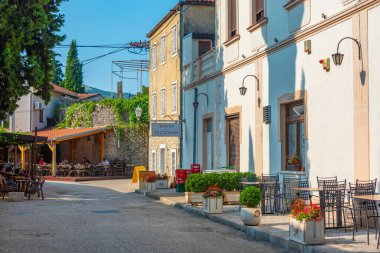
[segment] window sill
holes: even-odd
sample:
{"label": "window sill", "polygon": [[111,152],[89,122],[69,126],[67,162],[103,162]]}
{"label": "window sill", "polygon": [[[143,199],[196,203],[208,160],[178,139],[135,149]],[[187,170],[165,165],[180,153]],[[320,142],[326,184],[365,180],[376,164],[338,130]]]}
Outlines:
{"label": "window sill", "polygon": [[240,40],[240,35],[235,35],[235,36],[231,38],[222,44],[227,47],[229,46],[235,42],[239,40]]}
{"label": "window sill", "polygon": [[306,172],[304,171],[284,171],[286,170],[282,171],[281,170],[280,174],[289,175],[306,175]]}
{"label": "window sill", "polygon": [[305,1],[306,0],[289,0],[288,3],[283,6],[287,11],[289,11]]}
{"label": "window sill", "polygon": [[268,22],[268,18],[266,17],[262,19],[258,22],[252,25],[247,28],[247,31],[252,32],[257,29],[267,24]]}

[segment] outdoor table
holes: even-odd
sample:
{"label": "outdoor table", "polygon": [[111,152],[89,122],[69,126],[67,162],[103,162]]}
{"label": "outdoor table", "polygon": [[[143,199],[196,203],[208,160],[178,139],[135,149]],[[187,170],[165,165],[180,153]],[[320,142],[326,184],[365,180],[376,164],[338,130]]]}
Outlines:
{"label": "outdoor table", "polygon": [[365,200],[372,201],[380,201],[380,194],[375,194],[371,195],[361,195],[351,196],[352,198]]}

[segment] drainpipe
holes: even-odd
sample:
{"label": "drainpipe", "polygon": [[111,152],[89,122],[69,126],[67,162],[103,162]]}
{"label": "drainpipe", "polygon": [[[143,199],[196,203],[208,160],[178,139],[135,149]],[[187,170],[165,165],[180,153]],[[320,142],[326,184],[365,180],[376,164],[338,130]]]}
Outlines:
{"label": "drainpipe", "polygon": [[181,0],[179,0],[179,10],[180,20],[179,31],[180,47],[179,51],[180,67],[180,80],[179,85],[180,89],[180,112],[179,121],[181,125],[180,146],[179,153],[180,151],[180,168],[184,167],[183,166],[183,123],[184,125],[183,118],[184,109],[183,96],[183,61],[182,57],[183,53],[183,19],[182,6]]}
{"label": "drainpipe", "polygon": [[199,105],[197,100],[198,94],[198,90],[196,87],[194,90],[194,100],[193,104],[194,112],[194,120],[193,118],[194,123],[193,142],[193,164],[197,163],[196,162],[196,145],[197,123],[197,111],[198,105]]}

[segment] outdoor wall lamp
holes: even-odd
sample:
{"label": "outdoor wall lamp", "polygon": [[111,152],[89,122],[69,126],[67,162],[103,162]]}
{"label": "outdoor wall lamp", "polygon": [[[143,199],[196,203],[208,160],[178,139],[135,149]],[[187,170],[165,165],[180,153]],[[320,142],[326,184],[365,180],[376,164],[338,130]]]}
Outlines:
{"label": "outdoor wall lamp", "polygon": [[137,120],[141,120],[140,119],[142,115],[142,109],[139,105],[135,110],[135,113]]}
{"label": "outdoor wall lamp", "polygon": [[198,98],[201,94],[202,95],[206,97],[206,104],[208,107],[208,95],[204,93],[199,93],[198,95],[198,90],[196,87],[194,90],[194,100],[193,104],[194,110],[194,116],[193,123],[194,121],[193,134],[193,164],[197,163],[196,162],[196,143],[197,125],[197,109],[199,105]]}
{"label": "outdoor wall lamp", "polygon": [[259,92],[259,79],[254,75],[248,75],[246,76],[245,76],[243,80],[242,85],[239,89],[241,96],[245,96],[246,92],[247,92],[247,88],[244,86],[245,80],[248,77],[254,77],[257,81],[257,89]]}
{"label": "outdoor wall lamp", "polygon": [[357,45],[359,49],[359,60],[362,60],[362,51],[360,42],[358,40],[351,37],[343,37],[339,42],[337,47],[337,51],[334,55],[333,53],[332,56],[334,63],[336,66],[340,66],[342,63],[344,56],[344,54],[340,53],[339,52],[339,47],[341,42],[346,39],[350,39],[354,41]]}

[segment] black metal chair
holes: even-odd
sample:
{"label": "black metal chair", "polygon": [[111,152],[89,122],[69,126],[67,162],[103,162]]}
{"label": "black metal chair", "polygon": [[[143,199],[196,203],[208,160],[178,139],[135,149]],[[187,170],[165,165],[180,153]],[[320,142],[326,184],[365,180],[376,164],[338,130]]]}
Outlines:
{"label": "black metal chair", "polygon": [[377,218],[380,218],[378,211],[377,206],[375,201],[371,201],[354,198],[352,198],[353,196],[368,195],[373,195],[376,191],[377,179],[365,181],[356,180],[356,184],[349,183],[349,190],[350,204],[349,208],[351,213],[352,218],[354,227],[353,230],[353,241],[355,236],[355,230],[357,233],[357,213],[359,213],[360,223],[361,228],[362,226],[362,214],[364,211],[366,215],[367,235],[367,242],[369,245],[369,222],[372,217],[375,225],[376,234],[375,232],[375,238],[377,238]]}
{"label": "black metal chair", "polygon": [[336,185],[338,183],[337,176],[331,177],[318,177],[317,175],[317,180],[318,186],[319,188],[323,188],[325,184],[326,185]]}
{"label": "black metal chair", "polygon": [[324,220],[326,228],[346,228],[345,210],[346,202],[345,204],[346,190],[346,180],[340,182],[336,181],[325,180],[322,185],[322,190],[323,196],[321,196],[321,208],[325,215],[325,219]]}
{"label": "black metal chair", "polygon": [[278,180],[266,180],[262,178],[260,180],[260,189],[262,193],[262,200],[261,205],[262,213],[277,213],[279,210],[278,206],[279,198],[279,185]]}

